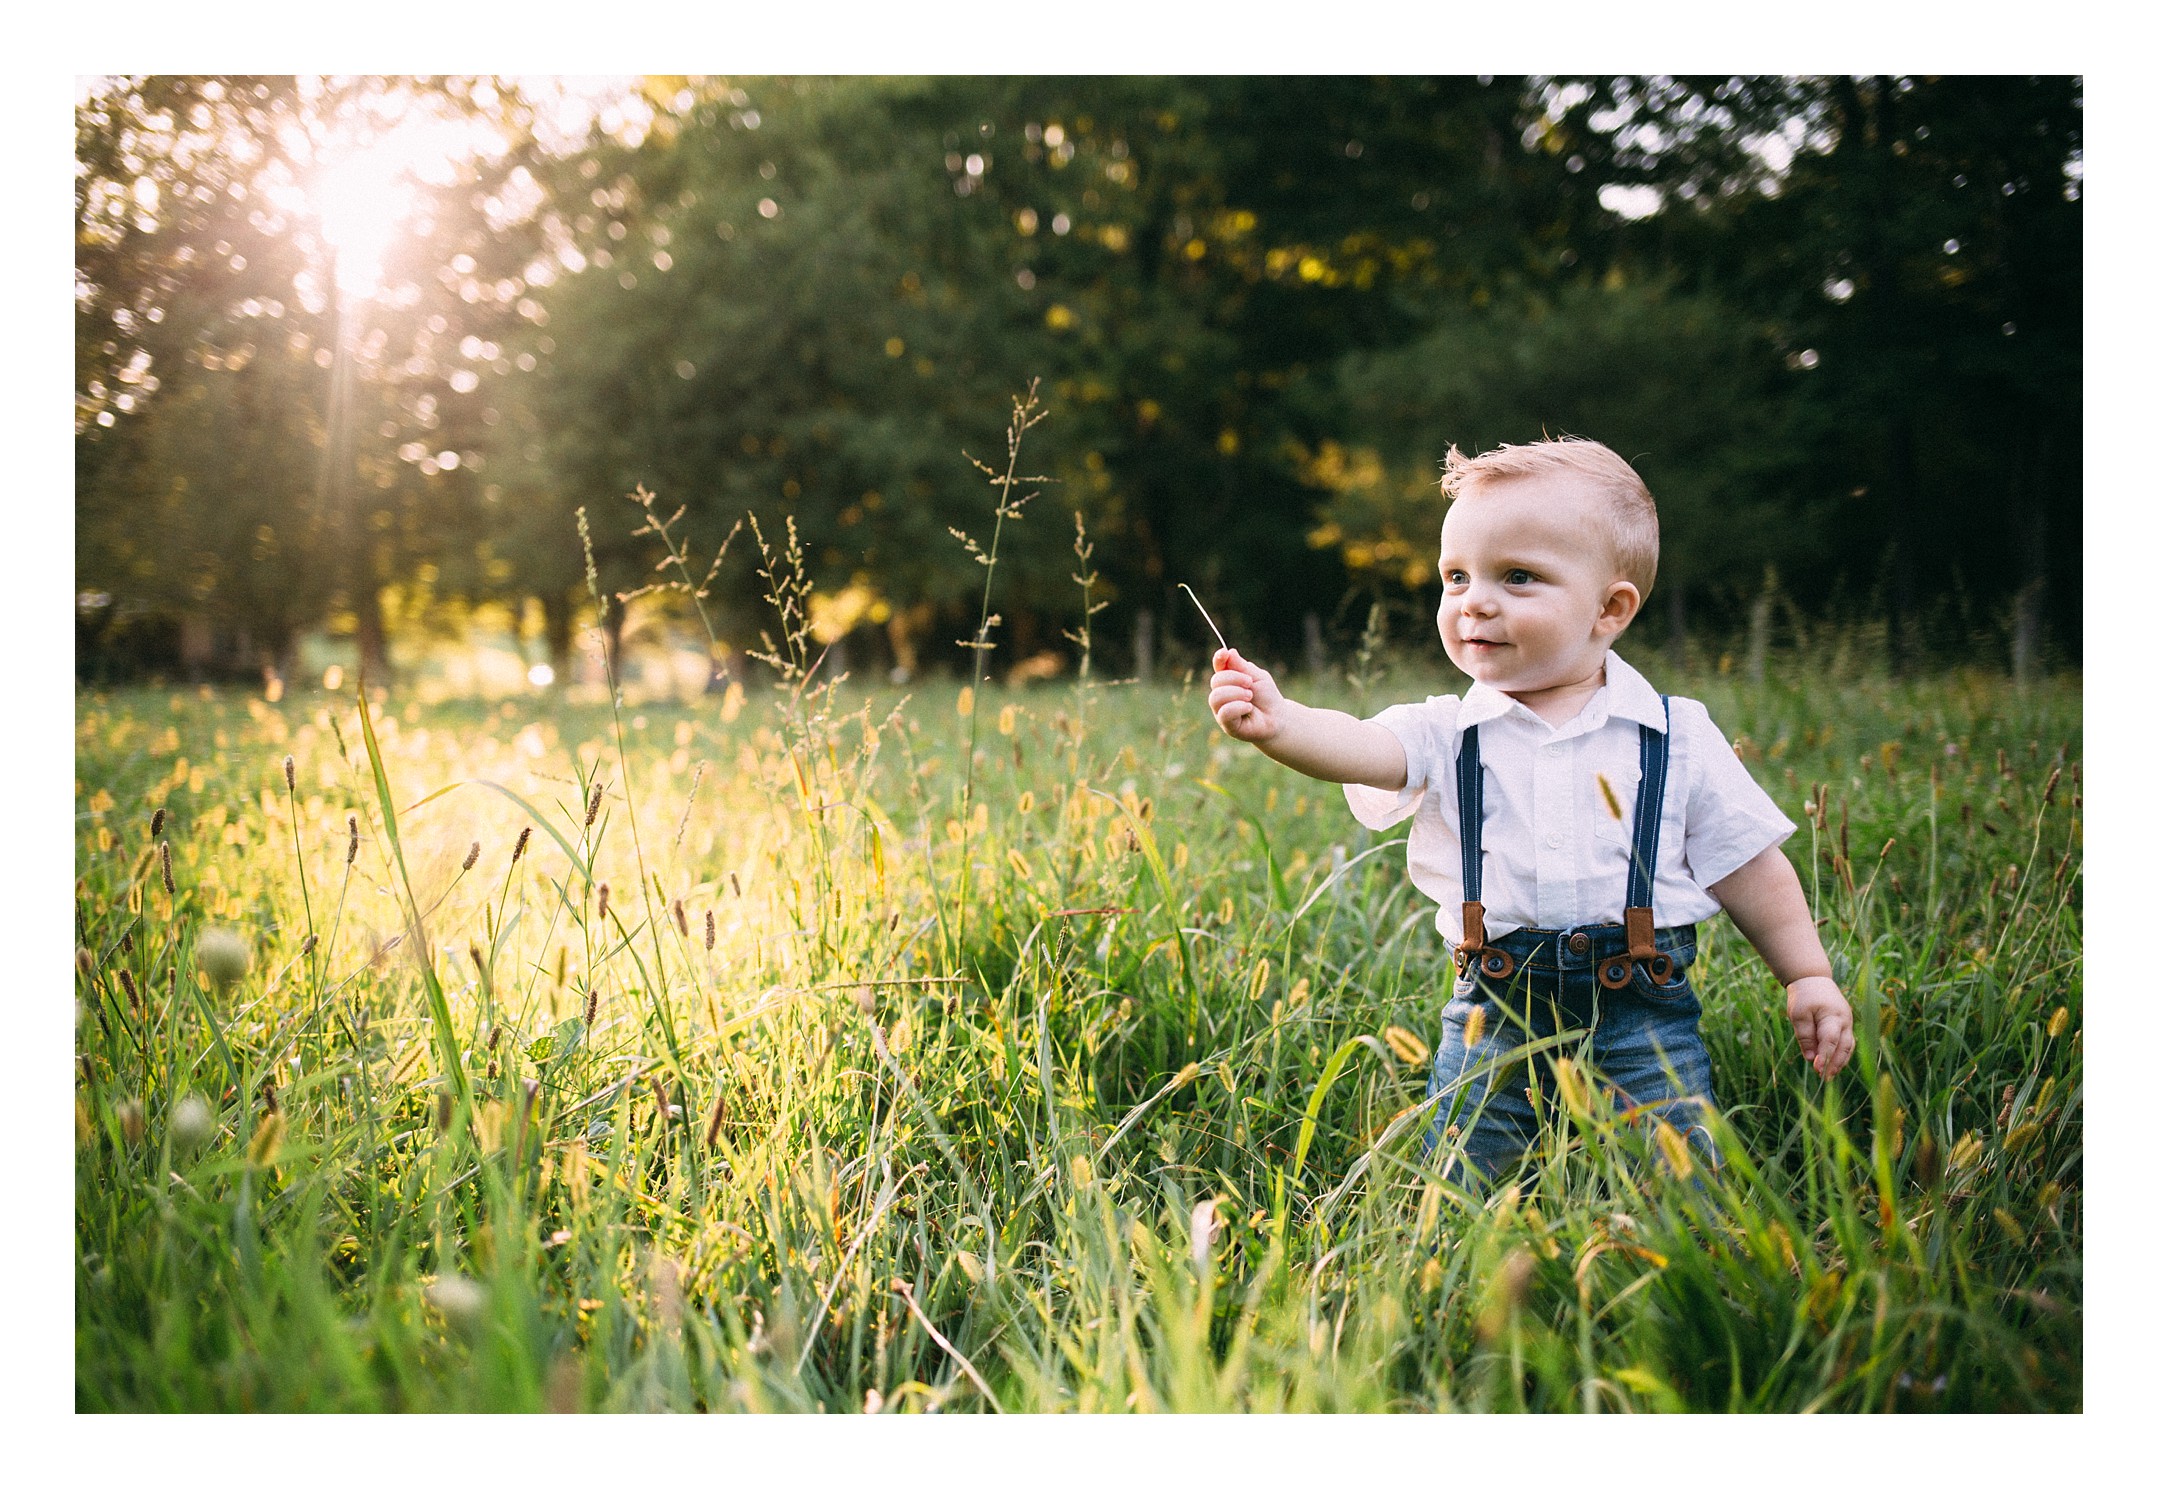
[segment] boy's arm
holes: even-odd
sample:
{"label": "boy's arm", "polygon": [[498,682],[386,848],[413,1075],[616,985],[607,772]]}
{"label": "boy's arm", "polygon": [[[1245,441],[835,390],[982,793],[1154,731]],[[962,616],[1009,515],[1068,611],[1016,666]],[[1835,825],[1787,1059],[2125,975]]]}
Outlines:
{"label": "boy's arm", "polygon": [[1770,846],[1709,889],[1787,991],[1787,1010],[1804,1056],[1824,1078],[1834,1076],[1849,1059],[1855,1044],[1852,1010],[1836,983],[1809,911],[1797,873],[1777,844]]}
{"label": "boy's arm", "polygon": [[1399,791],[1407,782],[1407,758],[1399,739],[1389,729],[1335,710],[1312,708],[1287,698],[1267,671],[1247,661],[1231,648],[1217,651],[1208,703],[1223,730],[1235,738],[1253,744],[1272,759],[1320,780]]}

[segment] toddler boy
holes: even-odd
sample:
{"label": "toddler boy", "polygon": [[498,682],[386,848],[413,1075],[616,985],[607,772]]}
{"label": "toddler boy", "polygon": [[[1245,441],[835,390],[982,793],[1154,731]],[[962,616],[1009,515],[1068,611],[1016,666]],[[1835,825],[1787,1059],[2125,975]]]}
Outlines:
{"label": "toddler boy", "polygon": [[1441,531],[1439,631],[1448,656],[1473,682],[1465,694],[1388,707],[1370,720],[1299,704],[1232,648],[1216,652],[1209,704],[1224,731],[1305,774],[1343,784],[1353,815],[1373,830],[1413,817],[1407,852],[1412,883],[1434,900],[1459,973],[1434,1061],[1435,1145],[1454,1112],[1466,1163],[1485,1181],[1509,1170],[1533,1140],[1539,1123],[1523,1043],[1575,1032],[1622,1104],[1668,1120],[1714,1157],[1697,1109],[1714,1101],[1697,1000],[1688,980],[1697,922],[1726,911],[1782,984],[1801,1053],[1824,1079],[1840,1071],[1853,1050],[1852,1010],[1834,981],[1796,873],[1779,846],[1794,828],[1750,776],[1698,701],[1663,697],[1610,648],[1636,616],[1654,581],[1659,544],[1654,500],[1629,464],[1600,443],[1567,439],[1498,448],[1470,460],[1450,448],[1441,490],[1453,501]]}

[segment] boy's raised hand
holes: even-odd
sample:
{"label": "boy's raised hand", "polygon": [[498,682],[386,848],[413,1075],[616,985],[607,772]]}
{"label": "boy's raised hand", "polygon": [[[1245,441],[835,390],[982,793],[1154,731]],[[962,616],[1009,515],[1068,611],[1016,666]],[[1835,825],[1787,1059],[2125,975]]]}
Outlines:
{"label": "boy's raised hand", "polygon": [[1233,648],[1223,648],[1214,653],[1215,666],[1208,703],[1222,729],[1232,737],[1254,745],[1273,738],[1280,733],[1286,699],[1268,671],[1243,659]]}
{"label": "boy's raised hand", "polygon": [[1794,981],[1787,990],[1787,1010],[1803,1056],[1824,1079],[1833,1077],[1848,1061],[1855,1046],[1854,1018],[1850,1005],[1831,978],[1811,975]]}

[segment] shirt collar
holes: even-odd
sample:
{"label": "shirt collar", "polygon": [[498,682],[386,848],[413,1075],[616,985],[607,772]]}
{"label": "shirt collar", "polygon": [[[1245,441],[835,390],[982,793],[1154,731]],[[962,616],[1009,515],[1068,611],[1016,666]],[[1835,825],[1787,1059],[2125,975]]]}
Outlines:
{"label": "shirt collar", "polygon": [[[1586,702],[1581,713],[1568,727],[1582,732],[1599,727],[1612,719],[1623,719],[1662,732],[1667,726],[1662,698],[1639,671],[1613,652],[1606,655],[1604,685]],[[1462,729],[1498,718],[1516,709],[1531,713],[1506,693],[1476,681],[1465,694],[1456,719]]]}

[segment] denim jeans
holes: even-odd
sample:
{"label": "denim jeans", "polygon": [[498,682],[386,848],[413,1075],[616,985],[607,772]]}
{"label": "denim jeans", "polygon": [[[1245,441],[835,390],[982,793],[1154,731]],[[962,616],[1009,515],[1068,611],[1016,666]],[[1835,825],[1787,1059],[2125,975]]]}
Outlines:
{"label": "denim jeans", "polygon": [[[1674,981],[1660,988],[1637,966],[1630,983],[1614,991],[1598,983],[1597,964],[1627,949],[1623,926],[1606,924],[1555,930],[1519,929],[1491,944],[1515,958],[1514,975],[1499,984],[1474,971],[1458,978],[1445,1013],[1429,1091],[1438,1098],[1425,1156],[1450,1147],[1444,1176],[1479,1188],[1510,1171],[1535,1139],[1544,1117],[1537,1108],[1556,1099],[1555,1060],[1562,1056],[1594,1068],[1622,1108],[1649,1111],[1687,1137],[1709,1166],[1718,1161],[1700,1112],[1714,1103],[1708,1058],[1698,1027],[1701,1009],[1689,978],[1697,947],[1692,926],[1656,930],[1656,947],[1672,957]],[[1556,1034],[1568,1036],[1558,1044],[1526,1058],[1517,1053],[1525,1043]],[[1480,1025],[1476,1045],[1467,1043],[1472,1022]]]}

